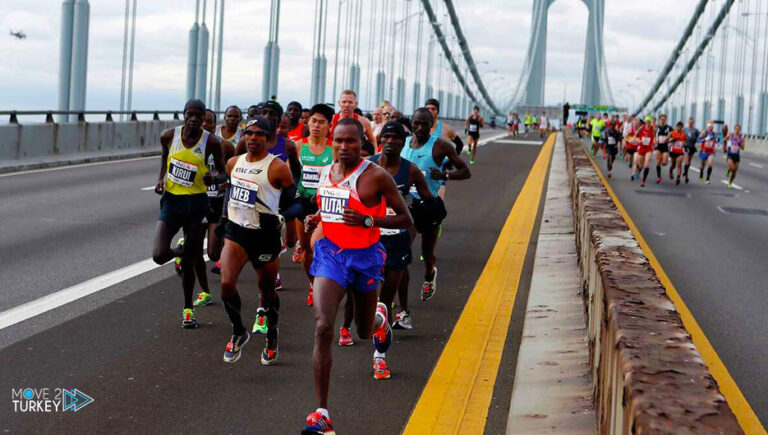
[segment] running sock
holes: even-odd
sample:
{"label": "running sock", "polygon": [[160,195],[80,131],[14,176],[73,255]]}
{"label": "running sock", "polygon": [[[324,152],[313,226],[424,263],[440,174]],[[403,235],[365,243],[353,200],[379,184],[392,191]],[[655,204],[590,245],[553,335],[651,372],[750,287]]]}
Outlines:
{"label": "running sock", "polygon": [[374,353],[374,358],[386,358],[386,354],[381,352],[379,352],[375,350]]}
{"label": "running sock", "polygon": [[245,332],[245,328],[242,322],[241,313],[241,305],[242,305],[239,293],[235,292],[232,296],[226,298],[222,297],[222,302],[223,302],[227,313],[233,326],[233,333],[236,335],[241,335]]}
{"label": "running sock", "polygon": [[388,326],[387,319],[382,317],[378,312],[376,315],[382,322],[381,326],[374,332],[373,340],[375,351],[385,354],[391,344],[392,340],[392,330]]}
{"label": "running sock", "polygon": [[657,178],[661,178],[661,166],[657,164],[656,166]]}
{"label": "running sock", "polygon": [[688,177],[689,167],[690,169],[690,164],[686,164],[684,167],[684,173],[685,177]]}
{"label": "running sock", "polygon": [[707,180],[709,181],[711,177],[712,169],[714,169],[710,166],[709,168],[708,166],[707,173]]}
{"label": "running sock", "polygon": [[643,181],[646,181],[649,173],[649,167],[648,169],[647,167],[643,169]]}
{"label": "running sock", "polygon": [[265,314],[267,319],[268,325],[267,338],[270,342],[270,344],[277,339],[278,331],[279,310],[280,306],[280,300],[278,296],[273,300],[265,303]]}

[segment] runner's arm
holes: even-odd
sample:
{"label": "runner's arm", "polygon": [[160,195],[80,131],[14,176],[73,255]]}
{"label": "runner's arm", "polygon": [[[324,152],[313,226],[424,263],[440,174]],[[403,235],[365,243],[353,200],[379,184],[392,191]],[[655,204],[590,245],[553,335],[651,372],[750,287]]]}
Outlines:
{"label": "runner's arm", "polygon": [[157,182],[156,181],[155,192],[158,194],[162,194],[164,191],[164,180],[167,167],[167,162],[169,153],[169,149],[170,143],[172,139],[174,131],[173,129],[167,129],[161,134],[160,138],[161,148],[162,148],[161,155],[161,165]]}
{"label": "runner's arm", "polygon": [[377,139],[374,135],[373,129],[371,123],[368,119],[364,117],[359,118],[364,128],[364,133],[370,142],[373,146],[374,150],[378,150],[378,144]]}
{"label": "runner's arm", "polygon": [[286,153],[288,157],[288,162],[290,166],[290,170],[293,175],[298,179],[300,175],[302,170],[301,162],[300,161],[298,148],[293,140],[286,139]]}
{"label": "runner's arm", "polygon": [[433,198],[433,197],[427,186],[426,179],[422,173],[415,164],[411,163],[409,173],[411,185],[415,186],[419,195],[422,199],[429,199]]}
{"label": "runner's arm", "polygon": [[395,212],[395,216],[374,217],[374,226],[393,229],[405,229],[413,226],[413,220],[401,194],[398,190],[393,178],[383,168],[377,168],[376,179],[387,205]]}
{"label": "runner's arm", "polygon": [[209,135],[206,146],[206,153],[213,156],[214,162],[213,162],[216,169],[217,175],[213,177],[210,172],[206,174],[203,181],[208,186],[215,184],[219,184],[226,181],[227,177],[225,173],[226,168],[224,163],[224,159],[221,142],[213,135]]}
{"label": "runner's arm", "polygon": [[447,180],[463,180],[471,178],[471,171],[464,161],[460,159],[455,150],[455,148],[443,140],[438,139],[435,145],[439,147],[440,155],[449,160],[454,165],[456,169],[452,171],[442,172],[434,168],[430,169],[430,176],[432,179]]}

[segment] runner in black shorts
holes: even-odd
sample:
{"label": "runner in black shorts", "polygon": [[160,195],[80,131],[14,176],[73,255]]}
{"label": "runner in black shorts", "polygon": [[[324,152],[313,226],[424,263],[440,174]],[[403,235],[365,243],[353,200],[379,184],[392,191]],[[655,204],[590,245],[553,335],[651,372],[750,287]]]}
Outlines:
{"label": "runner in black shorts", "polygon": [[669,136],[673,129],[670,125],[667,124],[667,117],[665,114],[661,114],[658,119],[659,121],[656,130],[656,139],[657,143],[655,151],[656,169],[657,174],[656,183],[661,183],[662,179],[661,174],[661,167],[666,166],[669,162]]}
{"label": "runner in black shorts", "polygon": [[680,184],[682,172],[683,161],[685,153],[686,137],[683,131],[683,122],[679,122],[675,125],[675,129],[670,134],[670,153],[671,163],[669,171],[669,176],[672,181],[674,176],[673,172],[676,167],[677,169],[676,185]]}
{"label": "runner in black shorts", "polygon": [[476,156],[479,137],[480,135],[479,131],[483,124],[483,119],[479,114],[479,107],[474,105],[472,114],[467,119],[465,122],[465,131],[468,136],[467,144],[470,155],[470,164],[474,164]]}
{"label": "runner in black shorts", "polygon": [[684,131],[686,137],[685,154],[686,152],[685,163],[683,174],[685,178],[685,183],[689,184],[689,169],[692,161],[697,152],[697,148],[696,145],[701,133],[695,126],[695,121],[692,117],[688,119],[688,126],[682,130]]}
{"label": "runner in black shorts", "polygon": [[621,143],[621,132],[618,127],[618,120],[614,119],[604,130],[606,143],[607,161],[606,159],[607,167],[607,177],[611,179],[613,164],[618,153],[619,144]]}

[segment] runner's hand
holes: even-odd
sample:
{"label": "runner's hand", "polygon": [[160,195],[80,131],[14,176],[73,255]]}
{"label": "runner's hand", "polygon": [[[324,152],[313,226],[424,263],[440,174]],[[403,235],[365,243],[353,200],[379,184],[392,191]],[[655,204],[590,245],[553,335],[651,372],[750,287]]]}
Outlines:
{"label": "runner's hand", "polygon": [[363,226],[364,222],[365,216],[352,209],[348,207],[345,207],[342,217],[344,223],[351,226]]}
{"label": "runner's hand", "polygon": [[213,177],[210,172],[209,172],[205,174],[203,178],[203,182],[206,186],[210,186],[215,183],[213,183]]}
{"label": "runner's hand", "polygon": [[308,233],[312,233],[317,227],[319,223],[321,218],[319,214],[314,214],[306,217],[304,222],[305,228],[305,232]]}
{"label": "runner's hand", "polygon": [[164,180],[159,180],[161,181],[158,181],[154,189],[155,193],[160,195],[164,193]]}
{"label": "runner's hand", "polygon": [[446,180],[448,176],[445,176],[443,172],[435,168],[431,168],[430,171],[430,178],[436,180]]}

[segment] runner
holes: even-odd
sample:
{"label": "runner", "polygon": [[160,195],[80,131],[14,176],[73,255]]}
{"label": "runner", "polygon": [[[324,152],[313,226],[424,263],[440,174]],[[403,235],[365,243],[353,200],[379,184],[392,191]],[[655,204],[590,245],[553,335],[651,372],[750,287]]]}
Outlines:
{"label": "runner", "polygon": [[250,335],[244,326],[241,315],[241,300],[236,286],[238,278],[246,262],[250,261],[258,273],[260,294],[260,306],[257,310],[252,332],[266,334],[265,346],[261,356],[262,365],[274,365],[278,355],[278,323],[280,300],[275,288],[279,265],[278,260],[281,247],[280,236],[281,220],[277,212],[282,188],[295,194],[295,186],[288,166],[275,156],[267,152],[266,147],[269,136],[273,134],[271,124],[264,116],[257,116],[247,124],[245,131],[247,153],[231,158],[226,165],[231,181],[228,215],[229,219],[225,231],[225,244],[222,254],[221,283],[221,297],[226,311],[233,327],[233,333],[222,358],[226,362],[233,363],[239,360],[243,346],[249,341]]}
{"label": "runner", "polygon": [[675,129],[670,134],[670,151],[671,163],[669,171],[669,177],[671,181],[673,178],[673,170],[677,167],[677,176],[674,183],[679,186],[681,179],[683,162],[685,154],[685,148],[687,141],[685,133],[683,131],[683,122],[679,122],[675,125]]}
{"label": "runner", "polygon": [[[358,107],[358,103],[357,94],[352,89],[346,89],[341,92],[338,103],[340,111],[334,115],[330,128],[330,132],[329,141],[332,140],[334,130],[339,121],[343,119],[353,118],[359,121],[364,128],[364,133],[368,140],[376,150],[378,144],[374,135],[372,124],[368,119],[354,112]],[[390,114],[395,109],[388,105],[383,111],[390,110]]]}
{"label": "runner", "polygon": [[507,117],[506,123],[507,129],[507,135],[510,136],[514,136],[514,132],[513,128],[514,122],[514,112],[510,111]]}
{"label": "runner", "polygon": [[[395,293],[399,293],[400,311],[395,317],[395,321],[393,325],[394,329],[412,329],[412,325],[408,301],[408,287],[401,288],[401,282],[405,270],[412,260],[411,246],[415,233],[415,229],[412,225],[409,229],[381,229],[381,243],[385,247],[387,256],[384,271],[384,280],[380,292],[379,300],[389,307],[393,304]],[[423,201],[434,202],[434,198],[427,186],[427,182],[424,176],[417,166],[408,160],[401,157],[406,138],[405,131],[399,123],[389,122],[382,129],[382,153],[372,156],[369,160],[383,167],[394,179],[398,189],[406,202],[411,203],[413,199],[409,193],[413,186],[416,191]],[[387,214],[392,216],[395,212],[388,207]]]}
{"label": "runner", "polygon": [[634,116],[625,116],[624,122],[622,124],[622,149],[621,151],[622,155],[622,159],[625,161],[630,160],[629,166],[631,169],[631,160],[628,157],[627,141],[623,139],[625,139],[629,136],[633,126],[634,120]]}
{"label": "runner", "polygon": [[214,134],[234,145],[238,143],[242,136],[242,130],[241,126],[242,120],[242,115],[238,106],[230,106],[225,110],[224,119],[225,123],[222,125],[216,125]]}
{"label": "runner", "polygon": [[[193,99],[186,103],[183,111],[184,117],[184,125],[163,131],[160,138],[162,148],[161,167],[155,189],[156,193],[162,195],[160,212],[154,235],[153,260],[158,264],[163,264],[176,257],[181,257],[182,285],[184,296],[182,327],[192,329],[197,327],[193,302],[193,295],[195,280],[194,263],[200,252],[201,245],[199,240],[202,235],[201,229],[203,220],[209,213],[207,185],[225,183],[226,177],[220,141],[202,128],[206,107],[202,101]],[[173,238],[179,229],[183,230],[186,243],[174,248],[170,247]],[[210,175],[207,162],[211,155],[217,175]]]}
{"label": "runner", "polygon": [[544,138],[547,133],[548,135],[551,125],[550,127],[550,122],[548,117],[546,116],[546,112],[542,112],[542,116],[539,119],[539,130],[540,138]]}
{"label": "runner", "polygon": [[609,124],[605,131],[606,138],[607,164],[607,177],[611,179],[614,160],[618,153],[618,148],[621,141],[621,134],[617,120]]}
{"label": "runner", "polygon": [[479,131],[483,126],[484,119],[479,115],[479,107],[474,105],[472,114],[465,120],[465,131],[467,135],[467,141],[468,153],[470,153],[470,164],[474,165],[477,151],[477,146],[480,133]]}
{"label": "runner", "polygon": [[637,163],[635,154],[639,146],[640,140],[636,135],[641,127],[640,119],[634,118],[631,123],[629,131],[625,137],[624,143],[628,161],[629,161],[628,165],[632,172],[631,180],[634,180],[637,172]]}
{"label": "runner", "polygon": [[307,216],[315,214],[318,210],[316,196],[320,173],[323,168],[334,161],[332,147],[327,144],[327,137],[329,133],[330,124],[334,115],[333,109],[326,104],[317,104],[311,108],[309,124],[310,135],[300,143],[300,158],[302,165],[302,174],[299,180],[298,193],[302,210],[296,217],[297,232],[300,238],[298,246],[306,247],[303,251],[300,259],[309,280],[308,294],[306,302],[308,306],[313,306],[313,276],[309,273],[313,258],[312,246],[310,240],[311,234],[304,231],[303,221]]}
{"label": "runner", "polygon": [[530,130],[531,124],[532,123],[531,114],[529,113],[527,113],[524,118],[524,126],[526,135]]}
{"label": "runner", "polygon": [[667,124],[667,117],[665,114],[661,114],[658,119],[658,123],[656,127],[656,147],[654,152],[656,164],[656,171],[657,175],[656,182],[658,184],[662,182],[661,170],[662,166],[666,166],[669,162],[669,136],[673,129],[670,125]]}
{"label": "runner", "polygon": [[303,108],[302,111],[300,121],[304,126],[308,126],[309,119],[310,115],[309,116],[310,109],[306,108]]}
{"label": "runner", "polygon": [[384,114],[383,109],[379,107],[374,110],[372,114],[373,118],[373,125],[374,135],[378,142],[379,138],[381,129],[385,123]]}
{"label": "runner", "polygon": [[[323,223],[323,236],[315,244],[315,257],[310,271],[315,277],[315,336],[313,361],[318,409],[309,414],[303,434],[323,434],[334,433],[327,407],[331,365],[331,345],[338,306],[346,292],[355,300],[358,334],[363,340],[373,336],[374,352],[374,379],[385,379],[389,377],[389,371],[383,358],[392,340],[392,332],[387,320],[388,307],[377,301],[376,289],[385,260],[384,248],[379,242],[381,228],[408,228],[412,223],[408,210],[391,176],[383,169],[361,158],[360,149],[364,127],[358,120],[345,118],[339,121],[334,130],[334,145],[338,150],[338,162],[324,168],[321,174],[318,192],[319,212],[304,220],[308,231],[314,231],[321,219]],[[395,216],[387,216],[386,209],[387,204],[395,211]]]}
{"label": "runner", "polygon": [[303,107],[298,101],[291,101],[286,108],[286,114],[288,115],[290,123],[290,129],[287,134],[287,137],[293,141],[296,142],[302,139],[305,126],[305,123],[301,122]]}
{"label": "runner", "polygon": [[689,170],[694,156],[697,152],[697,148],[696,145],[701,134],[701,133],[695,126],[695,121],[693,117],[688,119],[688,126],[683,130],[686,136],[685,157],[685,164],[683,174],[685,178],[685,183],[689,184]]}
{"label": "runner", "polygon": [[[639,140],[638,149],[635,155],[635,161],[636,171],[643,170],[643,175],[641,183],[641,187],[645,187],[654,147],[655,137],[655,131],[653,127],[653,118],[650,116],[645,116],[645,123],[640,129],[636,131],[636,136]],[[632,179],[633,180],[640,175],[636,172],[633,172]]]}
{"label": "runner", "polygon": [[736,177],[740,162],[740,152],[745,149],[745,140],[741,133],[741,125],[735,123],[733,133],[726,137],[727,143],[727,148],[726,152],[728,165],[727,175],[729,175],[728,188],[733,188],[733,183]]}
{"label": "runner", "polygon": [[592,148],[592,155],[596,157],[597,151],[600,147],[600,143],[602,131],[605,127],[605,121],[598,117],[595,117],[590,123],[591,130]]}
{"label": "runner", "polygon": [[[712,166],[717,142],[719,142],[719,138],[714,129],[714,122],[708,122],[706,130],[700,134],[698,141],[701,143],[701,150],[699,154],[699,157],[701,161],[700,172],[700,180],[706,182],[706,184],[711,184],[711,180]],[[704,179],[704,171],[706,165],[707,170],[706,181]]]}
{"label": "runner", "polygon": [[[461,154],[464,145],[460,137],[450,125],[439,120],[440,104],[438,100],[430,97],[425,103],[425,107],[429,110],[433,117],[433,126],[430,133],[448,142],[452,142],[455,147],[457,156]],[[445,189],[444,182],[439,191],[439,196],[444,199],[445,197]],[[445,162],[444,170],[450,170],[454,169],[450,162]]]}
{"label": "runner", "polygon": [[[469,168],[457,155],[454,147],[444,140],[431,133],[434,120],[431,110],[423,107],[415,111],[412,117],[413,135],[407,139],[401,156],[417,165],[427,179],[427,184],[433,196],[438,196],[438,191],[442,185],[441,181],[470,179],[471,175]],[[424,282],[422,286],[422,300],[427,301],[433,296],[436,289],[436,279],[437,273],[435,251],[440,226],[442,219],[415,223],[417,230],[422,236],[422,254],[425,264]],[[447,158],[457,169],[449,171],[442,169],[442,164]]]}

